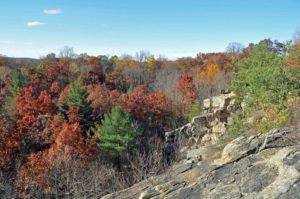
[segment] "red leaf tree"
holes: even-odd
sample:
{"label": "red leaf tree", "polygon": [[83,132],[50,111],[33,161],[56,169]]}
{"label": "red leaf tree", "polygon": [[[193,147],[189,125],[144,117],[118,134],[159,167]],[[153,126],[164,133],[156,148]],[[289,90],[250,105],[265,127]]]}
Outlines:
{"label": "red leaf tree", "polygon": [[196,89],[194,81],[194,79],[191,75],[185,74],[180,77],[178,85],[178,88],[182,96],[182,103],[187,104],[193,104],[197,97]]}

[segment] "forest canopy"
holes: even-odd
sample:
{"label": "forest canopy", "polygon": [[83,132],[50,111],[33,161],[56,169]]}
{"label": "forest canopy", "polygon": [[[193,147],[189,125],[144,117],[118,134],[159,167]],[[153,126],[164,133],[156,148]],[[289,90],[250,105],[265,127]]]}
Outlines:
{"label": "forest canopy", "polygon": [[[1,179],[10,179],[6,182],[11,186],[10,191],[21,198],[33,198],[41,196],[64,198],[71,189],[74,197],[83,192],[93,195],[104,195],[130,186],[148,177],[164,172],[171,164],[164,161],[163,153],[165,132],[182,126],[200,113],[202,108],[202,100],[220,94],[222,90],[230,89],[235,92],[237,100],[245,104],[244,112],[240,113],[240,118],[250,116],[255,119],[251,127],[262,133],[274,127],[280,127],[289,123],[293,117],[295,100],[299,96],[300,80],[300,41],[283,43],[266,39],[256,44],[249,44],[246,48],[237,43],[230,43],[226,52],[214,53],[200,53],[195,57],[186,57],[170,60],[143,52],[138,53],[136,58],[128,56],[90,56],[86,54],[75,55],[72,49],[65,47],[58,57],[52,53],[37,61],[28,60],[14,64],[4,56],[0,58],[0,163]],[[81,180],[83,184],[79,188],[75,183]],[[137,172],[136,167],[143,168],[143,172]],[[96,186],[90,184],[94,179]],[[78,177],[69,178],[71,174]]]}

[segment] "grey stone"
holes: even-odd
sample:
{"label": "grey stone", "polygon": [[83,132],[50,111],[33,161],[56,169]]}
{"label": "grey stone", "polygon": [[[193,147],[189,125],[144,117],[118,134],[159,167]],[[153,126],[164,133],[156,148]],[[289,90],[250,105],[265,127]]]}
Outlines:
{"label": "grey stone", "polygon": [[227,123],[232,113],[234,113],[241,106],[234,99],[235,95],[231,92],[225,92],[219,96],[215,96],[211,98],[203,100],[204,108],[203,113],[198,116],[194,117],[191,122],[186,125],[182,127],[169,132],[165,132],[165,138],[166,142],[171,143],[177,144],[183,147],[183,145],[187,146],[190,148],[196,148],[192,146],[199,145],[206,146],[211,144],[215,144],[219,139],[226,131]]}
{"label": "grey stone", "polygon": [[[238,198],[249,199],[300,199],[300,145],[295,142],[290,136],[299,136],[298,128],[293,127],[278,129],[274,129],[265,134],[246,136],[241,136],[222,146],[221,156],[216,159],[209,159],[217,151],[210,145],[215,142],[218,150],[218,140],[222,133],[225,133],[227,123],[230,119],[232,112],[236,111],[240,106],[233,98],[235,94],[227,93],[223,95],[204,100],[204,108],[206,113],[196,117],[188,124],[182,127],[166,133],[166,141],[173,144],[182,143],[187,143],[182,148],[181,153],[187,153],[186,159],[179,162],[170,169],[167,173],[147,179],[127,189],[103,197],[103,199],[124,198],[163,199],[234,199]],[[221,128],[217,126],[222,126],[222,130],[214,130]]]}

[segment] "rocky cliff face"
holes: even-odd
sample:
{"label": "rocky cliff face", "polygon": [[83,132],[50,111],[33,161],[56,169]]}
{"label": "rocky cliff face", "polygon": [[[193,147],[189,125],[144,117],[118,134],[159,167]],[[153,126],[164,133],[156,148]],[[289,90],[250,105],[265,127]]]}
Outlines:
{"label": "rocky cliff face", "polygon": [[[230,119],[230,115],[238,106],[234,101],[230,92],[217,99],[217,97],[208,101],[204,101],[204,105],[206,113],[197,117],[189,124],[179,129],[166,133],[167,141],[175,144],[183,139],[187,141],[183,149],[187,156],[187,158],[176,164],[166,173],[143,181],[129,188],[116,193],[104,196],[103,199],[121,198],[158,199],[166,198],[179,199],[187,198],[204,199],[218,199],[222,198],[231,199],[237,198],[254,199],[289,199],[300,198],[300,156],[299,133],[297,128],[293,127],[281,129],[274,129],[267,134],[246,136],[242,136],[226,144],[225,147],[218,143],[219,135],[226,133],[226,127]],[[215,126],[223,126],[221,129]],[[209,137],[212,139],[205,139]]]}
{"label": "rocky cliff face", "polygon": [[226,92],[224,91],[222,95],[213,97],[209,99],[205,99],[203,103],[204,109],[202,114],[196,117],[194,117],[191,123],[189,123],[182,127],[169,132],[165,132],[165,139],[167,143],[172,143],[176,145],[179,145],[185,149],[197,148],[201,146],[208,146],[217,143],[218,139],[226,132],[226,128],[231,119],[231,115],[238,109],[240,108],[240,104],[234,100],[234,94],[231,92]]}

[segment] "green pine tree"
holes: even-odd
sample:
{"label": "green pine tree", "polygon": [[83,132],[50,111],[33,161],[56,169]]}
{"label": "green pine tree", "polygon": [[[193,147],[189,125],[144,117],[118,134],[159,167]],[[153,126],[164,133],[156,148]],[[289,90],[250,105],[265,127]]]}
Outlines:
{"label": "green pine tree", "polygon": [[[299,89],[300,82],[298,78],[300,71],[291,71],[291,68],[287,67],[284,58],[285,55],[272,49],[266,44],[258,44],[250,52],[248,57],[238,62],[238,70],[234,75],[231,85],[233,90],[236,94],[238,100],[245,102],[246,106],[244,110],[243,115],[254,118],[251,124],[258,132],[266,132],[273,128],[279,128],[285,125],[289,122],[290,115],[291,113],[288,101],[289,97],[297,96]],[[244,124],[239,122],[238,128],[241,128],[240,124]]]}
{"label": "green pine tree", "polygon": [[139,127],[132,121],[129,114],[118,107],[113,107],[110,114],[104,114],[104,120],[102,120],[102,126],[98,125],[93,129],[99,139],[99,143],[98,145],[103,151],[107,152],[110,156],[116,157],[125,152],[133,152],[135,149],[136,140],[141,131]]}
{"label": "green pine tree", "polygon": [[249,107],[253,106],[258,102],[262,103],[283,104],[286,100],[289,94],[293,91],[294,87],[290,82],[290,75],[288,69],[284,65],[284,57],[278,52],[273,51],[265,44],[259,44],[251,51],[248,57],[242,60],[237,64],[239,70],[234,74],[232,84],[232,90],[236,93],[238,98],[245,101]]}
{"label": "green pine tree", "polygon": [[67,114],[66,115],[67,110],[71,107],[79,107],[79,112],[81,117],[83,121],[83,124],[81,124],[82,129],[84,130],[88,130],[89,127],[88,122],[89,120],[90,122],[91,107],[91,103],[87,100],[88,94],[87,90],[85,88],[84,89],[81,81],[79,81],[71,83],[70,87],[71,87],[70,93],[67,94],[65,98],[66,98],[67,103],[65,104],[60,105],[60,107],[59,107],[62,114],[66,116]]}
{"label": "green pine tree", "polygon": [[12,73],[11,78],[11,84],[7,95],[4,100],[4,104],[3,108],[4,112],[9,118],[13,119],[14,115],[16,111],[16,107],[14,99],[18,94],[18,90],[21,88],[26,86],[26,79],[22,73],[21,73],[20,69],[17,69]]}
{"label": "green pine tree", "polygon": [[13,73],[11,79],[11,83],[10,94],[14,97],[16,97],[18,93],[18,89],[26,86],[26,79],[22,73],[21,73],[20,69],[16,69]]}

